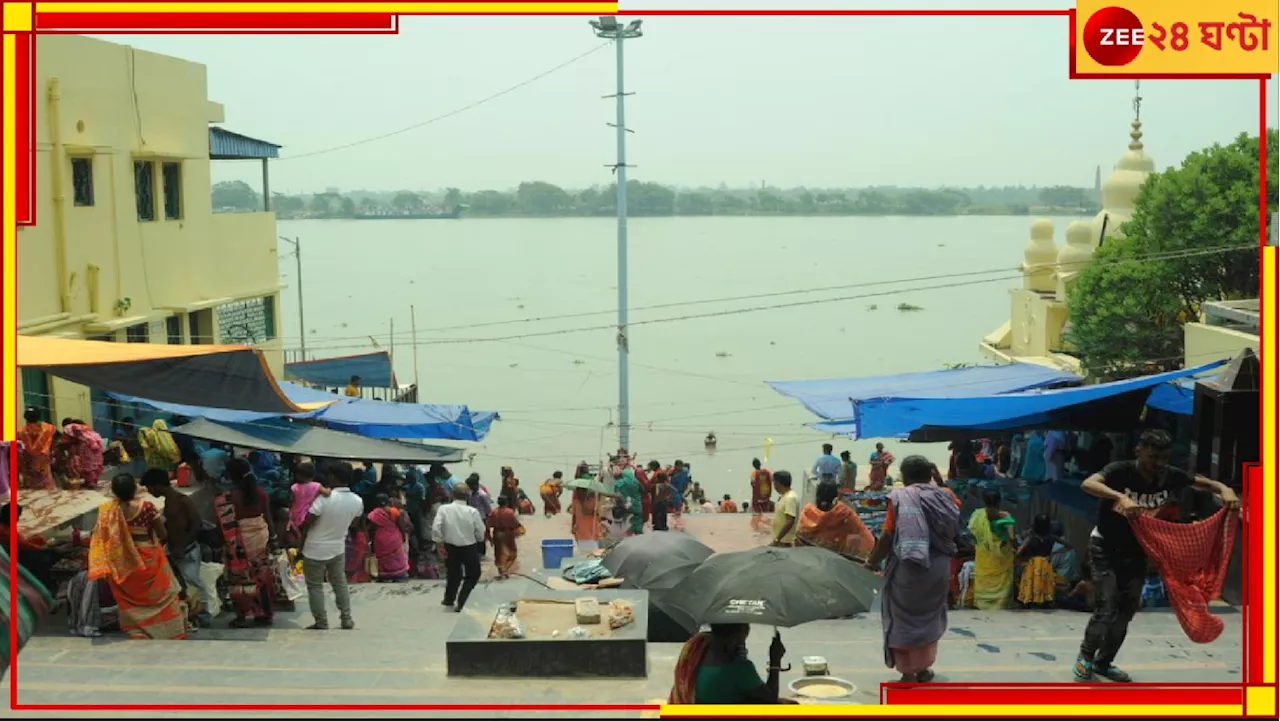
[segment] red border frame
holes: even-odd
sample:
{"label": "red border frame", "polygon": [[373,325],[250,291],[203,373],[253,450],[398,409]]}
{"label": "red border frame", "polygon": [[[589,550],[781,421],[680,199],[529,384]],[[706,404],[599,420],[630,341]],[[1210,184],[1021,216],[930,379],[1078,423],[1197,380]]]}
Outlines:
{"label": "red border frame", "polygon": [[[44,33],[147,34],[243,34],[250,32],[289,34],[373,34],[398,33],[398,14],[372,13],[35,13],[33,8],[33,31],[9,33],[17,36],[18,143],[26,137],[30,150],[16,158],[18,186],[15,191],[19,225],[35,224],[34,183],[35,76],[34,35]],[[1119,705],[1170,704],[1244,704],[1245,687],[1262,683],[1262,624],[1257,615],[1266,589],[1249,579],[1261,578],[1263,524],[1251,522],[1247,509],[1244,518],[1244,553],[1245,603],[1243,610],[1242,677],[1240,684],[1177,684],[1098,687],[1107,695],[1106,703]],[[1068,17],[1070,79],[1136,79],[1259,80],[1259,133],[1266,136],[1267,75],[1109,75],[1083,74],[1076,72],[1075,9],[1032,9],[746,10],[656,10],[619,11],[626,16],[833,16]],[[17,690],[17,630],[10,624],[10,705],[15,710],[44,711],[179,711],[308,710],[350,711],[363,710],[513,711],[657,711],[652,705],[526,705],[262,704],[207,705],[75,704],[19,705]],[[923,689],[883,683],[881,692],[884,704],[974,705],[1079,704],[1080,684],[939,684]],[[1265,246],[1267,237],[1266,144],[1260,153],[1259,244]],[[1247,468],[1246,509],[1261,507],[1264,478],[1260,464]],[[16,588],[17,570],[16,554],[10,553],[10,585]],[[10,549],[17,545],[16,517],[10,517]],[[17,594],[11,594],[11,617],[16,616]],[[1265,303],[1261,304],[1262,326],[1270,317]],[[11,446],[11,467],[16,467],[17,446]],[[455,15],[489,15],[480,11]]]}

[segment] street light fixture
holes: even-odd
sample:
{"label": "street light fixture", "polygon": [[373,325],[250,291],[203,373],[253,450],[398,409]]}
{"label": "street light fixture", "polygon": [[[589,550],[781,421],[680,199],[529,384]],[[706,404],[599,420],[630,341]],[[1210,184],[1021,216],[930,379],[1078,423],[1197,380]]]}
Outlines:
{"label": "street light fixture", "polygon": [[616,103],[616,120],[611,125],[616,129],[617,161],[611,166],[616,176],[617,248],[617,339],[619,370],[619,438],[621,447],[630,449],[628,339],[628,304],[627,183],[626,136],[631,131],[626,127],[625,113],[624,60],[624,40],[642,37],[641,21],[637,19],[623,26],[615,16],[603,16],[589,22],[596,35],[614,42],[616,51],[616,90],[613,96]]}
{"label": "street light fixture", "polygon": [[278,239],[293,245],[296,264],[297,286],[297,294],[299,306],[299,319],[300,341],[302,360],[306,361],[306,332],[302,286],[302,269],[301,258],[300,239],[292,239],[282,236],[278,236]]}

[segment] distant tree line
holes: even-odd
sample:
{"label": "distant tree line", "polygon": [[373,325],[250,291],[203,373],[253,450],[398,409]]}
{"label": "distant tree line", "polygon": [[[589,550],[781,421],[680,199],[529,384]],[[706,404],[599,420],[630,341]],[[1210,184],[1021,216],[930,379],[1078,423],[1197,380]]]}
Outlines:
{"label": "distant tree line", "polygon": [[[1099,208],[1094,190],[1067,186],[1040,187],[912,188],[885,186],[853,189],[773,188],[679,188],[631,179],[628,183],[628,214],[635,217],[706,216],[818,216],[885,215],[936,216],[965,215],[1025,215],[1033,213],[1092,214]],[[373,191],[326,192],[309,195],[273,195],[272,208],[280,218],[341,218],[364,214],[446,212],[461,206],[468,217],[603,217],[616,215],[616,184],[571,191],[546,181],[527,181],[512,190],[481,190],[467,193],[455,187],[433,192]],[[262,209],[261,196],[244,182],[220,182],[213,187],[213,207],[219,212],[248,212]]]}

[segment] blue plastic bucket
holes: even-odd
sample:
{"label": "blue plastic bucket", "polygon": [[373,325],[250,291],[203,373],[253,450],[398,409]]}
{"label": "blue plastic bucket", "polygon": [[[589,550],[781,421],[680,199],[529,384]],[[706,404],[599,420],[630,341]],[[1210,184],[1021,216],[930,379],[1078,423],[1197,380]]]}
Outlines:
{"label": "blue plastic bucket", "polygon": [[541,545],[543,567],[547,569],[559,569],[563,560],[574,557],[574,539],[543,539]]}

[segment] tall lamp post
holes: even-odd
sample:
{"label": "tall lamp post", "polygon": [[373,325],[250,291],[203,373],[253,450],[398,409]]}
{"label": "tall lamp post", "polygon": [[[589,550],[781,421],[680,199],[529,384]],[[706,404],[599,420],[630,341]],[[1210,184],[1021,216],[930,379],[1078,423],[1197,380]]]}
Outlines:
{"label": "tall lamp post", "polygon": [[300,341],[302,360],[306,361],[306,347],[305,343],[306,331],[302,286],[302,270],[300,244],[300,239],[292,239],[281,236],[277,238],[286,242],[293,246],[296,264],[297,286],[297,294],[299,306],[299,319]]}
{"label": "tall lamp post", "polygon": [[628,297],[627,190],[626,135],[630,131],[625,125],[625,99],[628,94],[624,89],[624,40],[642,37],[641,20],[635,20],[624,26],[613,16],[603,16],[589,23],[597,36],[614,41],[616,52],[616,92],[611,96],[616,101],[616,121],[610,125],[616,129],[616,163],[610,166],[616,175],[617,198],[616,202],[617,222],[617,282],[618,298],[617,343],[619,358],[619,431],[620,445],[630,451],[628,340]]}

